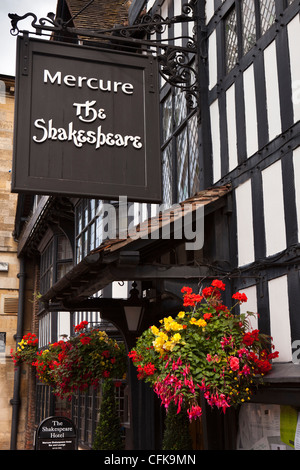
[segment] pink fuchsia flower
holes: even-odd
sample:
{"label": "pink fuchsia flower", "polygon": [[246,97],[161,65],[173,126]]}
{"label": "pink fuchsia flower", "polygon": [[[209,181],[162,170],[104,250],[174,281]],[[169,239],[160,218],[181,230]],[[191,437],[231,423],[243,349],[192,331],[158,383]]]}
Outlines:
{"label": "pink fuchsia flower", "polygon": [[187,410],[188,416],[190,421],[192,421],[192,419],[196,419],[202,415],[202,410],[200,406],[198,405],[193,405]]}
{"label": "pink fuchsia flower", "polygon": [[247,350],[244,348],[240,348],[242,349],[238,350],[238,355],[240,358],[244,355],[247,355]]}
{"label": "pink fuchsia flower", "polygon": [[249,366],[246,364],[245,364],[242,369],[242,373],[245,375],[249,375],[251,371]]}

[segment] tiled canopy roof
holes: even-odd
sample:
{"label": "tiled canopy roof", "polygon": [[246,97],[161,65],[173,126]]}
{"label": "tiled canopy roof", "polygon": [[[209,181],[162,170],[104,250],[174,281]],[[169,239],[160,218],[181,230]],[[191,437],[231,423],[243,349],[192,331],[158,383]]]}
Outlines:
{"label": "tiled canopy roof", "polygon": [[[41,299],[42,302],[56,301],[60,299],[71,301],[85,298],[92,295],[107,285],[115,280],[122,280],[131,279],[139,280],[142,272],[144,277],[155,275],[155,269],[161,269],[161,266],[151,266],[140,264],[136,264],[130,269],[127,258],[124,269],[123,263],[125,258],[122,259],[122,252],[132,254],[139,250],[138,243],[147,234],[149,226],[150,219],[145,221],[136,227],[136,236],[129,236],[123,239],[115,239],[105,240],[101,245],[91,252],[78,264],[53,286],[49,290]],[[168,210],[151,219],[151,225],[160,229],[166,224],[174,224],[175,219],[182,216],[183,209],[188,205],[188,210],[195,211],[201,205],[208,210],[210,206],[213,211],[213,204],[231,192],[231,185],[214,187],[201,191],[192,197],[184,201],[176,206],[177,208],[173,219],[169,217]],[[165,277],[171,276],[185,278],[199,276],[199,265],[194,266],[179,266],[171,267],[168,273],[166,269],[161,273]],[[148,241],[146,236],[144,242],[149,245],[149,249],[155,251],[156,247],[160,242],[160,239],[148,239]],[[206,267],[203,272],[207,272]]]}

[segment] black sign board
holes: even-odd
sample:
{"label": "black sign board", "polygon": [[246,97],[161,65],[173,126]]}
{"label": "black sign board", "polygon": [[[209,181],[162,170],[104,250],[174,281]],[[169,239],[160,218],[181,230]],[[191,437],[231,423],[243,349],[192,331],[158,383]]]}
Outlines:
{"label": "black sign board", "polygon": [[88,197],[117,200],[119,196],[127,196],[128,200],[146,202],[161,202],[161,171],[159,123],[158,68],[156,58],[151,55],[127,53],[111,50],[22,37],[18,37],[17,59],[15,121],[12,184],[12,192],[24,192],[48,195],[62,195]]}
{"label": "black sign board", "polygon": [[56,416],[47,418],[40,423],[36,432],[36,437],[35,450],[77,450],[77,436],[75,427],[72,421],[65,417],[57,417]]}

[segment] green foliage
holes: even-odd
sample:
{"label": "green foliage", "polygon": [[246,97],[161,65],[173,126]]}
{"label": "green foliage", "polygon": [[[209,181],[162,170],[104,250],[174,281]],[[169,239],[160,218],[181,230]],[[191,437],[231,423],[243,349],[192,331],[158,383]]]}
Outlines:
{"label": "green foliage", "polygon": [[121,433],[121,427],[116,405],[114,390],[114,384],[112,380],[107,380],[103,382],[102,389],[102,399],[100,411],[100,418],[96,430],[93,445],[93,450],[123,450],[123,445]]}
{"label": "green foliage", "polygon": [[189,420],[186,412],[177,414],[177,407],[171,402],[168,408],[165,423],[165,429],[163,439],[163,443],[162,450],[192,450],[192,440],[190,434],[189,424]]}

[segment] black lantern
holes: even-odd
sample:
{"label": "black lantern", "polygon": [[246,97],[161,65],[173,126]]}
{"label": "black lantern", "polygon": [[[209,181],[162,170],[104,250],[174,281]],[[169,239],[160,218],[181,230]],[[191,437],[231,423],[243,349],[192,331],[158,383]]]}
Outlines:
{"label": "black lantern", "polygon": [[126,318],[128,329],[129,331],[133,332],[138,330],[142,319],[144,308],[143,302],[139,295],[139,291],[138,291],[136,282],[132,282],[132,288],[130,291],[130,297],[124,303],[124,310]]}

